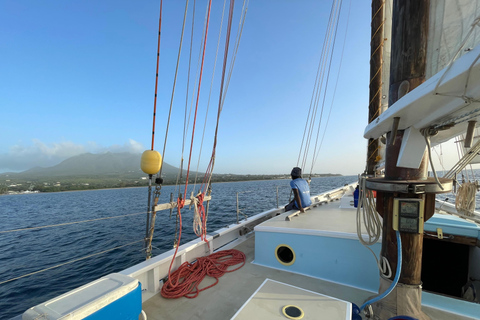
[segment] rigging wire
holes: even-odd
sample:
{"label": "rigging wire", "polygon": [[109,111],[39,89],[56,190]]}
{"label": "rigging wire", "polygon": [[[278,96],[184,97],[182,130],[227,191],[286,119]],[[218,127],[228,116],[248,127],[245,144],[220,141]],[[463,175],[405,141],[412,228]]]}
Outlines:
{"label": "rigging wire", "polygon": [[143,214],[145,214],[145,212],[139,212],[137,213],[127,214],[123,215],[106,217],[102,218],[92,219],[80,221],[70,222],[58,224],[41,226],[16,229],[6,230],[0,231],[0,234],[15,232],[33,230],[43,229],[48,228],[78,224],[97,221],[106,220],[125,217],[129,216],[133,216]]}
{"label": "rigging wire", "polygon": [[[327,95],[327,90],[329,86],[330,74],[333,58],[333,53],[335,48],[337,31],[338,31],[339,13],[336,17],[336,21],[333,33],[333,42],[331,47],[330,58],[328,65],[328,69],[327,71],[322,101],[320,117],[319,117],[317,133],[315,143],[312,160],[312,164],[311,173],[313,170],[313,164],[315,160],[316,151],[318,143],[319,135],[323,118],[325,103]],[[337,11],[340,11],[342,1],[341,0]],[[338,81],[338,75],[337,78]],[[326,131],[326,126],[325,129]]]}
{"label": "rigging wire", "polygon": [[203,198],[209,185],[213,170],[215,159],[216,148],[220,115],[221,114],[223,97],[224,91],[224,86],[226,66],[227,61],[230,38],[233,16],[234,4],[234,0],[230,0],[229,17],[228,17],[225,47],[221,81],[220,90],[219,103],[217,115],[217,119],[214,137],[214,141],[212,149],[212,155],[203,180],[202,184],[200,188],[199,201],[198,213],[201,217],[199,223],[200,224],[199,228],[200,234],[197,233],[197,235],[201,236],[202,240],[206,241],[206,235],[207,231],[206,220],[207,220],[204,207],[203,206]]}
{"label": "rigging wire", "polygon": [[230,38],[232,21],[233,16],[234,0],[230,0],[230,8],[228,22],[226,37],[224,54],[224,58],[222,72],[222,76],[221,80],[219,101],[218,105],[217,120],[215,130],[214,139],[211,158],[205,174],[204,181],[202,185],[205,189],[210,183],[215,162],[216,149],[218,133],[219,123],[221,112],[223,108],[223,104],[222,103],[224,94],[227,94],[224,92],[225,74],[228,54]]}
{"label": "rigging wire", "polygon": [[232,73],[233,73],[233,68],[235,63],[236,57],[239,47],[245,21],[246,15],[248,10],[249,0],[244,0],[242,10],[242,12],[239,23],[239,27],[237,33],[234,48],[230,65],[226,82],[223,96],[222,101],[222,110],[223,108],[224,102],[225,100],[229,85]]}
{"label": "rigging wire", "polygon": [[316,118],[317,118],[317,114],[321,90],[323,86],[327,61],[331,50],[332,35],[334,32],[334,27],[339,16],[341,0],[339,1],[335,0],[332,4],[324,42],[318,68],[311,100],[306,122],[298,159],[297,166],[299,165],[300,159],[303,151],[303,158],[301,168],[305,168],[306,161],[309,151]]}
{"label": "rigging wire", "polygon": [[192,24],[190,41],[189,56],[189,60],[187,76],[187,84],[185,102],[184,128],[183,134],[182,145],[182,150],[180,164],[175,186],[175,193],[177,193],[177,186],[179,189],[179,180],[181,179],[183,171],[184,151],[186,136],[187,132],[186,131],[186,123],[188,104],[188,93],[190,89],[190,80],[191,66],[191,62],[193,43],[194,28],[195,16],[196,0],[194,0],[193,3]]}
{"label": "rigging wire", "polygon": [[[185,114],[184,123],[184,134],[182,148],[181,168],[181,172],[179,173],[179,177],[183,177],[183,162],[184,160],[183,155],[187,134],[189,130],[195,94],[196,90],[192,90],[190,106],[188,109],[188,89],[186,95]],[[194,89],[197,85],[197,81],[200,70],[200,65],[202,61],[202,54],[205,46],[204,39],[202,39],[199,50],[195,79],[194,86]],[[207,17],[209,13],[209,7],[207,2],[205,14],[204,24],[202,34],[205,34],[207,23]],[[192,39],[194,33],[192,27]],[[190,69],[188,75],[190,78]],[[187,115],[187,109],[188,111],[188,118]],[[179,183],[177,178],[177,184]],[[193,22],[192,25],[193,28]],[[180,190],[180,185],[179,188]]]}
{"label": "rigging wire", "polygon": [[[307,123],[309,122],[308,130],[307,132],[304,152],[301,166],[302,170],[305,166],[308,155],[310,144],[311,138],[318,109],[318,101],[319,93],[323,84],[324,77],[325,71],[325,65],[327,57],[328,48],[330,43],[330,37],[331,27],[335,16],[334,12],[336,9],[336,5],[337,1],[333,1],[331,11],[324,42],[320,61],[319,62],[320,73],[319,74],[319,80],[316,84],[312,93],[312,100],[313,104],[312,115],[309,114],[307,118]],[[307,130],[307,127],[304,129]]]}
{"label": "rigging wire", "polygon": [[421,130],[422,133],[424,137],[427,147],[428,156],[431,168],[432,168],[433,175],[435,180],[437,184],[440,188],[442,190],[444,190],[444,188],[440,181],[439,181],[434,165],[431,153],[431,148],[430,139],[428,134],[428,130]]}
{"label": "rigging wire", "polygon": [[92,257],[108,252],[121,248],[137,243],[145,241],[142,239],[119,246],[99,252],[82,257],[75,259],[59,264],[30,273],[17,277],[13,278],[0,282],[0,285],[16,280],[47,271],[53,269],[66,265],[86,259]]}
{"label": "rigging wire", "polygon": [[[161,0],[160,3],[159,26],[158,34],[157,55],[156,72],[155,85],[154,104],[153,117],[152,138],[151,149],[153,152],[154,148],[155,126],[157,97],[158,81],[159,60],[160,54],[161,31],[162,11],[163,0]],[[148,210],[147,208],[146,223],[145,241],[144,245],[146,249],[148,246],[148,237],[150,230],[150,224],[151,216],[154,217],[155,213],[152,209],[151,203],[152,199],[152,181],[153,175],[149,173],[148,196],[147,204]]]}
{"label": "rigging wire", "polygon": [[161,0],[160,3],[160,8],[159,27],[158,34],[157,55],[156,76],[155,85],[154,106],[153,114],[153,118],[152,135],[151,150],[154,150],[155,125],[156,112],[157,98],[158,78],[159,62],[160,52],[161,32],[162,10],[162,8],[163,0]]}
{"label": "rigging wire", "polygon": [[[311,118],[308,136],[305,150],[304,157],[302,164],[302,168],[306,167],[306,163],[310,149],[311,143],[312,138],[319,105],[319,101],[321,96],[321,92],[324,85],[325,77],[325,71],[327,67],[327,62],[328,58],[331,53],[330,49],[332,38],[333,26],[337,24],[335,22],[339,13],[338,6],[339,1],[335,1],[332,5],[334,5],[333,10],[334,10],[333,15],[328,27],[328,37],[326,42],[325,51],[322,53],[323,57],[322,66],[321,79],[316,89],[315,96],[313,117]],[[321,123],[321,115],[320,120],[318,124],[320,127]],[[321,112],[323,115],[323,106]]]}
{"label": "rigging wire", "polygon": [[205,134],[206,129],[207,125],[207,121],[209,110],[214,79],[217,62],[219,47],[221,39],[222,28],[223,26],[225,8],[226,4],[226,0],[224,0],[224,2],[222,12],[222,16],[220,25],[218,38],[217,43],[216,52],[214,61],[211,81],[210,86],[209,94],[207,104],[205,119],[203,128],[202,139],[201,138],[200,148],[196,171],[194,183],[194,190],[197,182],[197,178],[199,170],[200,162]]}
{"label": "rigging wire", "polygon": [[208,14],[206,22],[206,26],[205,30],[203,47],[201,67],[200,68],[200,73],[198,83],[197,95],[194,115],[192,127],[192,136],[190,146],[189,158],[188,162],[186,179],[185,186],[185,193],[184,191],[185,198],[187,193],[188,181],[190,169],[193,147],[195,133],[196,121],[198,110],[199,99],[202,80],[204,63],[205,57],[205,52],[207,41],[209,24],[211,8],[211,0],[209,0],[208,10]]}
{"label": "rigging wire", "polygon": [[179,65],[183,40],[185,27],[188,8],[189,0],[186,0],[184,16],[182,27],[181,36],[179,47],[175,72],[174,80],[171,97],[168,118],[166,128],[165,138],[164,143],[160,171],[158,175],[160,178],[161,176],[163,167],[163,163],[165,158],[165,154],[168,134],[170,122],[173,103],[174,96],[176,85],[177,78]]}
{"label": "rigging wire", "polygon": [[203,68],[203,64],[204,60],[205,50],[207,42],[208,30],[211,7],[212,0],[209,0],[208,7],[208,13],[205,31],[203,51],[202,63],[200,71],[199,84],[197,94],[197,99],[193,124],[192,133],[192,137],[188,164],[187,171],[187,177],[186,175],[184,198],[181,197],[181,194],[177,199],[177,208],[179,223],[179,232],[178,243],[176,246],[175,251],[170,264],[168,273],[169,277],[169,282],[172,282],[170,277],[171,273],[171,269],[177,253],[178,252],[178,248],[181,242],[182,228],[182,220],[181,209],[183,208],[186,196],[190,166],[191,157],[193,145],[195,129],[195,125],[199,98]]}
{"label": "rigging wire", "polygon": [[[340,57],[339,65],[337,73],[337,77],[332,96],[332,99],[327,119],[320,144],[317,149],[318,140],[320,129],[320,124],[318,127],[317,136],[314,150],[313,154],[312,163],[310,171],[310,178],[312,175],[314,166],[318,158],[325,136],[328,126],[331,113],[335,99],[338,84],[342,65],[344,52],[346,41],[347,33],[349,24],[349,20],[351,5],[351,0],[350,0],[348,13],[347,18],[347,22],[342,49]],[[334,41],[332,51],[333,52],[335,46],[336,34],[338,30],[338,26],[339,18],[337,21],[337,27],[335,33]],[[327,86],[325,89],[325,97],[326,95]],[[330,66],[329,68],[328,74],[330,74]],[[327,80],[329,77],[327,75]],[[331,67],[331,61],[330,64]],[[327,84],[328,87],[328,81]],[[323,111],[323,105],[322,108]]]}

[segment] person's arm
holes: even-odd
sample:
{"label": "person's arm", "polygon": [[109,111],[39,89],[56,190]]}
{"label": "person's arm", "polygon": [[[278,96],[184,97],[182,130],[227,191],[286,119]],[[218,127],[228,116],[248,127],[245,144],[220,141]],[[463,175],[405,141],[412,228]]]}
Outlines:
{"label": "person's arm", "polygon": [[294,198],[296,202],[299,207],[299,210],[303,213],[305,212],[302,205],[300,198],[298,189],[292,189],[294,194]]}

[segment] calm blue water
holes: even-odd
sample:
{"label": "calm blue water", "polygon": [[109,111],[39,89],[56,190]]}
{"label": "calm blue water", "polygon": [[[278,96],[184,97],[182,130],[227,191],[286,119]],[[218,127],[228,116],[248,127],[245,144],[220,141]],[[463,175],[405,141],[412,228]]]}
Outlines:
{"label": "calm blue water", "polygon": [[[145,235],[145,214],[147,206],[147,188],[120,189],[0,196],[0,231],[88,220],[134,213],[142,213],[141,215],[41,229],[4,233],[0,232],[0,283],[4,281],[132,242],[142,240]],[[22,313],[29,308],[112,272],[117,272],[144,260],[143,241],[50,270],[6,283],[0,285],[0,319],[8,319]],[[289,180],[271,180],[265,181],[218,183],[212,185],[212,200],[210,205],[208,230],[213,231],[236,221],[236,193],[239,192],[240,210],[248,216],[276,207],[276,190],[279,185],[279,201],[281,206],[287,203],[290,195]],[[157,214],[153,254],[157,255],[172,248],[175,229],[175,213],[169,218],[170,211],[162,211]],[[356,181],[356,176],[343,177],[314,178],[311,183],[311,195],[317,194]],[[182,244],[195,238],[192,228],[192,211],[183,209],[183,223]],[[170,193],[175,191],[173,186],[162,187],[161,203],[169,201]]]}

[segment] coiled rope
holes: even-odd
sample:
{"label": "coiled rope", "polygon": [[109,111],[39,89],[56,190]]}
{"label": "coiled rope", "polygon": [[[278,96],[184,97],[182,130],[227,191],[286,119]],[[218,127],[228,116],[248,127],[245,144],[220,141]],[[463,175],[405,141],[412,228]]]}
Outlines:
{"label": "coiled rope", "polygon": [[477,183],[468,181],[462,184],[458,189],[455,201],[455,207],[458,213],[468,216],[473,216],[475,208],[476,202],[475,198],[478,186]]}
{"label": "coiled rope", "polygon": [[[197,297],[200,292],[214,286],[218,283],[220,277],[227,273],[235,271],[243,267],[246,261],[246,257],[244,253],[234,249],[216,252],[206,257],[199,257],[194,263],[185,262],[174,272],[170,275],[168,280],[163,286],[161,290],[161,295],[166,298],[172,299],[181,297],[192,298]],[[198,288],[206,275],[216,279],[215,283],[203,288]],[[242,265],[228,271],[228,268],[240,264]]]}
{"label": "coiled rope", "polygon": [[[379,259],[370,247],[374,244],[377,243],[380,238],[382,231],[382,221],[380,220],[380,216],[376,209],[373,191],[366,188],[366,176],[360,176],[359,181],[359,196],[356,215],[357,235],[360,242],[373,254],[380,272],[388,278],[391,276],[391,268],[388,260],[384,256]],[[368,236],[368,240],[364,239],[362,233],[362,217],[366,232]]]}

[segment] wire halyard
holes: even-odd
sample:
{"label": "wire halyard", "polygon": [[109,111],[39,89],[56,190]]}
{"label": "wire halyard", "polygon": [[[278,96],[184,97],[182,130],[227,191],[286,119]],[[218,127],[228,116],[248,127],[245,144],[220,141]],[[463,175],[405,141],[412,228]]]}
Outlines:
{"label": "wire halyard", "polygon": [[[153,206],[151,205],[152,199],[152,186],[153,172],[148,171],[149,175],[148,196],[147,211],[146,232],[144,241],[144,245],[146,252],[146,259],[149,259],[151,255],[151,243],[152,239],[156,213]],[[159,26],[158,32],[157,53],[156,69],[155,86],[153,117],[152,138],[151,147],[151,151],[154,151],[155,126],[157,101],[158,83],[159,58],[160,56],[161,32],[162,12],[163,4],[163,0],[160,1]],[[160,160],[160,166],[159,170],[161,170],[161,165],[164,160]],[[156,198],[158,202],[158,195]],[[142,157],[142,163],[143,161],[143,155]],[[160,193],[160,190],[157,191]]]}
{"label": "wire halyard", "polygon": [[[314,145],[313,149],[312,162],[310,170],[310,178],[312,177],[313,169],[323,142],[328,125],[338,82],[338,77],[335,87],[331,104],[321,140],[320,135],[324,114],[331,69],[337,36],[338,26],[342,4],[342,0],[337,0],[332,3],[331,10],[321,54],[318,66],[309,108],[307,115],[303,136],[300,146],[299,155],[297,161],[297,165],[303,169],[306,167],[307,159],[309,158],[310,148]],[[314,144],[312,139],[316,127],[317,131]],[[345,38],[342,53],[342,58],[345,45]],[[342,60],[340,60],[339,70],[340,72]]]}

